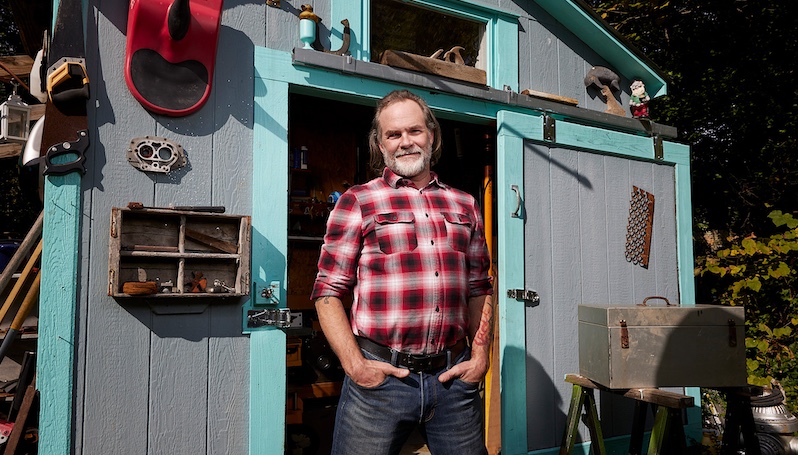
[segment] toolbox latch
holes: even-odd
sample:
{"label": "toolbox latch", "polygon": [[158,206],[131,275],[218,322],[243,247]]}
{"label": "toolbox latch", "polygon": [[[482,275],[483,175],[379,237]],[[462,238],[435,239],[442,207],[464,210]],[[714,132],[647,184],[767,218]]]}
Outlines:
{"label": "toolbox latch", "polygon": [[627,324],[625,320],[620,320],[619,323],[621,329],[620,340],[622,349],[629,349],[629,336],[628,331]]}
{"label": "toolbox latch", "polygon": [[736,323],[733,319],[729,319],[728,322],[729,333],[728,336],[728,341],[729,347],[737,347],[737,338]]}

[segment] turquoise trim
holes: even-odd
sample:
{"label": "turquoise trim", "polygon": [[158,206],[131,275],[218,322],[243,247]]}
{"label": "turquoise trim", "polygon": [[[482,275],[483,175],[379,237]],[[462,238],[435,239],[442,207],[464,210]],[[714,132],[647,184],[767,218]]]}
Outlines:
{"label": "turquoise trim", "polygon": [[[523,155],[525,135],[542,139],[542,119],[533,115],[523,115],[501,110],[497,116],[497,183],[495,191],[497,196],[498,252],[499,287],[496,297],[496,305],[499,315],[499,351],[501,355],[501,428],[502,453],[518,454],[527,452],[526,344],[525,304],[506,298],[508,289],[522,289],[524,285],[524,249],[517,246],[524,245],[524,224],[523,201],[519,200],[524,194]],[[520,208],[517,217],[510,215]],[[517,186],[517,192],[512,189]]]}
{"label": "turquoise trim", "polygon": [[691,192],[690,161],[690,148],[686,145],[665,141],[663,145],[663,160],[675,164],[676,195],[677,255],[679,279],[680,305],[695,305],[696,301],[695,292],[694,266],[695,268],[692,238],[692,215]]}
{"label": "turquoise trim", "polygon": [[654,141],[649,137],[614,131],[594,126],[588,126],[570,122],[566,120],[557,120],[555,124],[557,144],[583,149],[630,157],[654,160]]}
{"label": "turquoise trim", "polygon": [[[255,72],[255,97],[253,139],[253,154],[252,255],[252,283],[261,283],[259,289],[274,281],[280,281],[280,302],[285,302],[286,289],[287,213],[286,209],[288,181],[288,84],[261,78],[266,73],[264,68]],[[286,350],[286,337],[283,331],[272,328],[246,329],[247,311],[252,309],[257,296],[251,295],[243,310],[244,331],[250,333],[250,384],[249,453],[253,455],[283,454],[284,449],[286,374],[285,354]]]}
{"label": "turquoise trim", "polygon": [[[39,429],[38,452],[50,455],[69,455],[72,450],[72,433],[76,330],[75,326],[78,295],[82,194],[80,173],[73,172],[62,176],[47,176],[44,183],[43,251],[40,288],[37,351],[36,386],[40,394]],[[53,11],[58,11],[60,1],[52,0]],[[87,25],[87,14],[82,14],[84,32]],[[53,13],[51,31],[55,28],[57,15]],[[87,0],[82,0],[82,11],[87,11]]]}
{"label": "turquoise trim", "polygon": [[254,331],[250,336],[250,388],[249,455],[283,455],[285,443],[286,361],[286,336],[281,330]]}
{"label": "turquoise trim", "polygon": [[488,37],[492,42],[489,43],[490,52],[489,61],[492,65],[493,70],[489,72],[488,84],[492,87],[498,89],[504,89],[505,85],[509,87],[515,92],[519,92],[519,66],[518,57],[519,53],[518,46],[518,23],[516,18],[509,18],[502,16],[498,16],[488,24],[493,30]]}
{"label": "turquoise trim", "polygon": [[40,393],[39,453],[54,455],[71,453],[72,436],[75,347],[75,326],[79,276],[81,205],[81,173],[74,172],[61,176],[50,176],[46,178],[45,185],[42,264],[39,306],[39,332],[37,348],[37,373],[36,386]]}
{"label": "turquoise trim", "polygon": [[566,27],[570,31],[608,62],[617,72],[629,79],[640,77],[643,81],[649,94],[653,97],[659,97],[667,94],[667,83],[661,75],[636,55],[623,43],[618,40],[604,25],[597,21],[587,12],[571,0],[535,0],[540,6]]}

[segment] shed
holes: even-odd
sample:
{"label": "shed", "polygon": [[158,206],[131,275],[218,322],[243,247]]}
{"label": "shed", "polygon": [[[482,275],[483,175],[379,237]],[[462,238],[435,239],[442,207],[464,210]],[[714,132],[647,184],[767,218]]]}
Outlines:
{"label": "shed", "polygon": [[[83,4],[89,81],[87,171],[46,176],[43,268],[39,326],[40,454],[263,454],[323,452],[340,374],[316,328],[309,293],[326,213],[337,192],[368,178],[366,134],[376,100],[395,88],[406,88],[424,97],[443,124],[444,157],[435,170],[447,181],[485,199],[498,284],[500,380],[501,454],[555,453],[564,430],[570,389],[563,377],[578,371],[577,304],[633,305],[654,294],[684,305],[694,305],[689,148],[677,142],[675,128],[630,116],[631,80],[641,78],[652,98],[668,94],[662,73],[577,0],[370,0],[315,0],[318,40],[300,40],[300,4],[291,0],[192,0],[194,15],[218,4],[220,25],[194,59],[211,70],[206,99],[189,101],[189,112],[169,103],[193,90],[177,81],[170,93],[150,95],[131,78],[126,58],[146,39],[134,37],[134,16],[168,3],[163,0],[87,1]],[[656,198],[646,267],[624,254],[631,200],[637,188]],[[627,444],[631,409],[627,403],[605,399],[599,404],[612,450],[619,454]],[[594,67],[612,69],[620,82],[606,102],[597,86],[584,83]],[[152,154],[143,146],[186,159],[154,171]],[[453,51],[462,45],[465,63],[431,58],[437,49]],[[137,295],[125,284],[154,281],[158,294]],[[393,36],[390,32],[409,19],[421,36]],[[700,441],[699,412],[690,411],[687,432]],[[622,107],[621,115],[606,112],[614,103]],[[410,55],[407,66],[389,57]],[[272,327],[267,320],[281,320],[288,328]],[[153,209],[128,209],[130,201]],[[145,80],[153,67],[141,64]]]}

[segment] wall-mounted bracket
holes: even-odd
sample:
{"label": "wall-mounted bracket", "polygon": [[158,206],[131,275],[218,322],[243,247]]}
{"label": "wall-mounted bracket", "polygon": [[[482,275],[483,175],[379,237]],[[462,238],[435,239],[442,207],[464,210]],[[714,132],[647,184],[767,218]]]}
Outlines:
{"label": "wall-mounted bracket", "polygon": [[556,123],[555,118],[548,114],[549,113],[544,113],[543,118],[543,134],[544,140],[551,142],[556,142]]}
{"label": "wall-mounted bracket", "polygon": [[664,149],[662,137],[658,134],[654,134],[653,139],[654,151],[655,159],[660,160],[664,159]]}
{"label": "wall-mounted bracket", "polygon": [[292,319],[290,309],[284,308],[273,308],[268,309],[250,310],[247,313],[247,328],[266,327],[287,328],[291,327],[291,321]]}
{"label": "wall-mounted bracket", "polygon": [[269,286],[259,287],[259,283],[253,281],[253,287],[254,305],[279,305],[280,301],[280,281],[272,281]]}

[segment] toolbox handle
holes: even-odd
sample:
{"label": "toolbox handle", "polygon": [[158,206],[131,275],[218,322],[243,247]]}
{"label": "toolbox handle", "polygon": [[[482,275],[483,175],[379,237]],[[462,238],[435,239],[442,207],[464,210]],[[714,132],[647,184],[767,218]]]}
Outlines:
{"label": "toolbox handle", "polygon": [[641,304],[638,304],[638,306],[648,306],[647,303],[649,300],[656,299],[660,299],[665,301],[667,307],[668,306],[679,306],[677,305],[671,304],[667,298],[666,297],[658,296],[650,296],[645,298]]}

